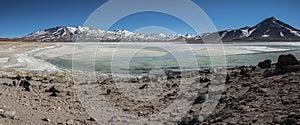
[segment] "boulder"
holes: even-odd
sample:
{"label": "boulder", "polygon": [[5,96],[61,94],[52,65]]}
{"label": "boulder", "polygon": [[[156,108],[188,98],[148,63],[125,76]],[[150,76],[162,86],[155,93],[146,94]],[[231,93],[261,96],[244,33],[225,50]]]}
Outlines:
{"label": "boulder", "polygon": [[261,61],[258,65],[258,67],[263,69],[267,68],[271,68],[272,62],[269,58],[268,60],[266,60],[262,62]]}
{"label": "boulder", "polygon": [[277,67],[288,66],[292,65],[296,65],[300,63],[299,62],[295,56],[291,54],[287,54],[289,55],[280,55],[278,59]]}

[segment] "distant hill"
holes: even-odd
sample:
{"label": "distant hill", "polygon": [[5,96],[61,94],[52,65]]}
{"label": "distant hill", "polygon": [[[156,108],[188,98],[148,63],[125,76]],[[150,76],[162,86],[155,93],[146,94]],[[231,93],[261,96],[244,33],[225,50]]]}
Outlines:
{"label": "distant hill", "polygon": [[23,39],[17,38],[0,38],[0,41],[23,41]]}

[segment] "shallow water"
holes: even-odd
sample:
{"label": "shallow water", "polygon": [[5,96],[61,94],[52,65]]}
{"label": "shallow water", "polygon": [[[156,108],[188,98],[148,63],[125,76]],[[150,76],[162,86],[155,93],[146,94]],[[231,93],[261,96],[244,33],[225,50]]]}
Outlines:
{"label": "shallow water", "polygon": [[281,43],[277,42],[275,43],[227,44],[225,45],[211,45],[195,44],[191,45],[168,43],[85,43],[63,44],[60,46],[53,49],[48,49],[32,54],[36,57],[40,59],[46,60],[59,67],[71,70],[76,70],[93,72],[94,71],[104,73],[125,73],[129,72],[134,73],[146,73],[154,69],[174,69],[178,68],[187,69],[200,68],[223,67],[231,67],[247,65],[257,65],[257,63],[266,59],[270,59],[274,62],[277,62],[278,55],[285,54],[293,54],[300,59],[300,43],[295,43],[291,42],[287,43]]}

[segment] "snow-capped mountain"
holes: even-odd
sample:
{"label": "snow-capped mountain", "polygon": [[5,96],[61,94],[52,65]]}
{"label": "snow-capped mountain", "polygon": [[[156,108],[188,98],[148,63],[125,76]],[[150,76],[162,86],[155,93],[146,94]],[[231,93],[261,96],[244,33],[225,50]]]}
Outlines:
{"label": "snow-capped mountain", "polygon": [[190,33],[189,33],[185,35],[185,38],[189,39],[195,37]]}
{"label": "snow-capped mountain", "polygon": [[156,34],[145,34],[132,32],[125,30],[121,30],[109,31],[80,26],[78,27],[68,27],[64,26],[47,29],[38,31],[21,38],[21,40],[30,41],[62,41],[60,42],[69,41],[102,41],[107,42],[114,41],[112,42],[125,41],[181,41],[185,40],[188,42],[197,43],[202,42],[205,40],[216,40],[218,34],[220,40],[225,42],[262,41],[300,41],[300,30],[297,29],[281,21],[276,19],[275,17],[271,17],[266,19],[260,23],[255,26],[251,27],[246,27],[234,30],[229,30],[221,31],[213,33],[205,33],[201,35],[195,36],[191,34],[187,34],[184,36],[176,34],[168,34],[168,35],[160,33]]}
{"label": "snow-capped mountain", "polygon": [[[240,29],[232,30],[219,31],[218,33],[220,37],[221,40],[225,42],[228,41],[230,42],[235,41],[300,41],[300,30],[296,29],[289,25],[281,21],[276,19],[275,17],[271,17],[266,19],[260,23],[255,26],[251,27],[245,27]],[[205,40],[203,39],[208,39],[214,37],[215,33],[206,33],[201,35],[200,35],[190,39],[187,40],[190,41],[194,41],[192,42],[199,41],[197,42]]]}
{"label": "snow-capped mountain", "polygon": [[105,31],[107,30],[93,29],[93,28],[78,26],[80,27],[72,27],[60,26],[62,27],[57,27],[44,30],[41,30],[28,35],[22,38],[26,41],[40,41],[44,42],[49,41],[169,41],[174,40],[180,37],[180,35],[176,35],[172,34],[168,35],[160,33],[158,34],[148,34],[136,33],[125,30]]}

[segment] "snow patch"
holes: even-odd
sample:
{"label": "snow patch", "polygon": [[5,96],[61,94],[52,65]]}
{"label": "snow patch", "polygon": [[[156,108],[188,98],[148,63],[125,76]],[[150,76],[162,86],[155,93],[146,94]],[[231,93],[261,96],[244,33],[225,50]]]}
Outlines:
{"label": "snow patch", "polygon": [[280,31],[280,36],[283,37],[285,37],[285,35],[281,32]]}
{"label": "snow patch", "polygon": [[266,34],[270,32],[270,29],[269,29],[265,31],[264,34]]}
{"label": "snow patch", "polygon": [[250,35],[259,27],[261,26],[259,24],[256,28],[252,29],[249,33]]}
{"label": "snow patch", "polygon": [[270,37],[270,35],[264,35],[260,36],[265,38],[267,37]]}
{"label": "snow patch", "polygon": [[244,29],[240,31],[242,31],[242,33],[240,37],[246,37],[250,36],[250,32],[249,34],[248,29]]}
{"label": "snow patch", "polygon": [[224,32],[221,37],[221,39],[223,39],[227,33],[228,32]]}
{"label": "snow patch", "polygon": [[296,31],[289,31],[292,33],[299,37],[300,37],[300,33]]}
{"label": "snow patch", "polygon": [[186,34],[185,37],[186,38],[191,39],[189,38],[193,38],[193,35],[189,33],[190,34]]}

